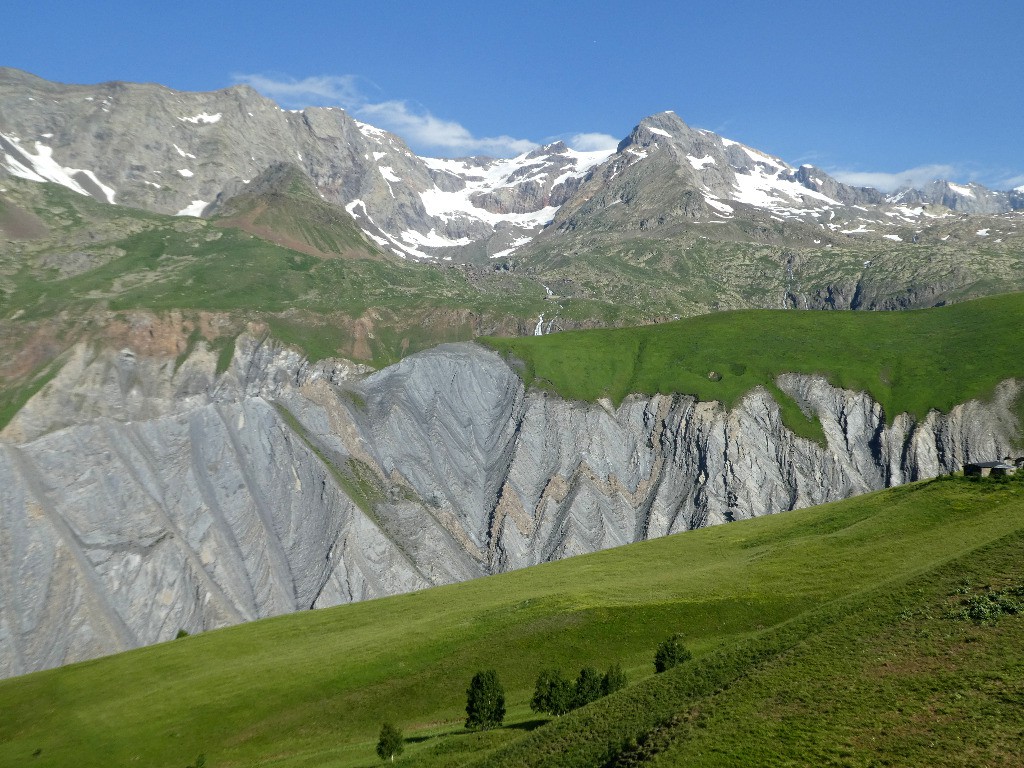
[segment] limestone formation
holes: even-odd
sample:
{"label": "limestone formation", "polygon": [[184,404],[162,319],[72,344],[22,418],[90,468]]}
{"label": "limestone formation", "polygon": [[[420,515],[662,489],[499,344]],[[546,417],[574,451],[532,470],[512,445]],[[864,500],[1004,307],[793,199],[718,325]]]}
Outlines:
{"label": "limestone formation", "polygon": [[216,355],[200,343],[184,362],[122,350],[77,347],[58,375],[29,402],[0,435],[0,672],[9,676],[173,638],[181,628],[191,633],[272,615],[410,591],[704,526],[812,505],[945,472],[1012,450],[1018,429],[1011,408],[1021,383],[1007,380],[991,403],[971,402],[917,422],[904,413],[888,420],[868,395],[836,389],[819,377],[782,375],[777,385],[822,422],[827,445],[796,437],[782,423],[777,405],[766,390],[755,389],[731,410],[681,395],[629,396],[622,404],[573,402],[526,388],[504,360],[474,343],[441,346],[371,375],[338,360],[313,365],[271,340],[242,336],[226,373],[216,373]]}

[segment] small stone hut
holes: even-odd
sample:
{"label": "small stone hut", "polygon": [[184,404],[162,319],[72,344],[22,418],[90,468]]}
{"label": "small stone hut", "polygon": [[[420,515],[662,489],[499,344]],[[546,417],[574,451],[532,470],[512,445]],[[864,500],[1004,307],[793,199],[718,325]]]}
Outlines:
{"label": "small stone hut", "polygon": [[1006,459],[997,461],[977,462],[965,464],[964,471],[964,476],[978,476],[982,477],[995,476],[1010,476],[1015,474],[1018,466],[1014,459]]}

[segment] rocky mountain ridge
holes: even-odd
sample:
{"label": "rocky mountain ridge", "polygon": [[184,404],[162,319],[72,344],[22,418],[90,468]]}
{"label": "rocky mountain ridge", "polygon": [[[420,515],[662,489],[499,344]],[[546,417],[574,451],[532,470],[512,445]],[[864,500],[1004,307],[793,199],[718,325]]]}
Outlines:
{"label": "rocky mountain ridge", "polygon": [[0,164],[6,173],[37,181],[51,181],[108,202],[164,213],[197,216],[211,212],[271,166],[284,162],[296,164],[310,177],[324,200],[344,208],[379,247],[405,257],[429,259],[470,247],[497,250],[536,232],[572,190],[575,180],[606,153],[580,153],[558,143],[514,159],[433,160],[416,157],[399,137],[351,118],[343,109],[284,110],[245,85],[210,93],[185,93],[150,84],[112,83],[89,86],[55,84],[12,69],[0,68]]}
{"label": "rocky mountain ridge", "polygon": [[275,163],[296,163],[310,178],[325,201],[346,209],[370,240],[386,252],[426,261],[503,259],[517,253],[529,256],[529,246],[540,234],[557,243],[560,234],[625,225],[647,232],[671,222],[725,223],[741,219],[764,223],[783,222],[807,227],[806,241],[826,248],[828,237],[888,238],[894,244],[917,236],[930,222],[962,214],[1000,215],[1024,209],[1024,197],[1019,191],[997,192],[979,186],[936,181],[923,190],[906,189],[892,195],[845,185],[813,166],[791,167],[783,161],[710,132],[691,128],[670,111],[644,119],[614,151],[578,152],[559,142],[510,159],[470,158],[454,160],[416,157],[399,137],[356,120],[338,108],[283,110],[245,85],[210,93],[181,93],[156,85],[107,83],[95,86],[59,85],[10,69],[0,69],[0,148],[4,172],[33,180],[50,180],[107,202],[160,212],[196,216],[211,213]]}
{"label": "rocky mountain ridge", "polygon": [[[905,414],[887,420],[868,395],[834,388],[819,376],[783,375],[776,386],[821,420],[826,445],[796,437],[783,425],[777,403],[765,389],[754,389],[732,409],[680,395],[630,396],[621,404],[572,402],[525,386],[501,357],[474,344],[444,345],[372,374],[346,361],[309,362],[262,334],[239,337],[229,369],[217,374],[217,354],[201,343],[184,359],[79,344],[58,372],[0,433],[0,505],[5,545],[0,566],[0,674],[13,675],[172,638],[181,629],[193,632],[284,612],[326,606],[461,580],[712,524],[798,508],[957,469],[965,462],[1007,453],[1017,438],[1012,406],[1022,382],[1006,380],[990,403],[973,401],[917,422]],[[143,336],[148,315],[133,317]]]}

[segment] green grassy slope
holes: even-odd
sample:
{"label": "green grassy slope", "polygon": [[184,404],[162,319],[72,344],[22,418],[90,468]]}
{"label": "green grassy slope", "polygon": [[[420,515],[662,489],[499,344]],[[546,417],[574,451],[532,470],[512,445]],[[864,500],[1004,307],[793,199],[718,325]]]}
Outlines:
{"label": "green grassy slope", "polygon": [[[1020,335],[1024,312],[1024,292],[976,300],[952,306],[917,311],[872,313],[752,310],[721,313],[648,327],[565,333],[542,337],[485,340],[488,345],[523,361],[526,381],[551,388],[566,398],[593,400],[604,395],[618,402],[628,393],[685,393],[731,405],[756,385],[772,387],[776,377],[784,372],[822,373],[836,386],[870,393],[890,417],[903,411],[923,417],[931,407],[943,411],[969,399],[990,397],[997,382],[1024,375],[1024,336]],[[708,378],[714,371],[721,379]]]}
{"label": "green grassy slope", "polygon": [[[99,331],[109,311],[137,310],[153,312],[219,313],[221,329],[241,330],[251,321],[264,322],[315,358],[341,354],[385,366],[409,353],[447,341],[467,340],[482,333],[516,333],[552,307],[541,285],[528,277],[486,269],[471,271],[418,264],[383,254],[366,242],[347,214],[322,202],[285,168],[254,190],[231,202],[221,218],[213,220],[166,216],[100,203],[59,186],[11,180],[0,202],[48,225],[35,236],[9,240],[0,252],[0,357],[11,357],[30,324],[51,323],[70,341]],[[639,312],[600,301],[573,298],[560,309],[576,323],[602,324],[641,321]],[[25,382],[4,382],[0,372],[0,389]]]}
{"label": "green grassy slope", "polygon": [[[945,216],[899,232],[903,244],[877,236],[844,235],[801,223],[741,217],[727,221],[693,222],[684,217],[663,222],[652,216],[644,227],[627,206],[607,206],[602,210],[617,221],[588,219],[571,232],[549,232],[515,254],[525,269],[563,296],[597,296],[637,308],[650,316],[688,316],[729,309],[801,307],[916,308],[961,301],[994,293],[1024,290],[1024,236],[1018,216],[971,217]],[[1000,235],[980,238],[977,231],[990,226]],[[680,198],[667,190],[665,199]],[[860,224],[850,220],[850,230]]]}
{"label": "green grassy slope", "polygon": [[[486,758],[496,765],[552,764],[551,755],[565,755],[564,765],[596,765],[629,740],[656,744],[666,756],[693,740],[687,728],[727,724],[771,695],[774,679],[801,679],[802,671],[830,671],[827,657],[854,625],[866,624],[871,644],[856,647],[844,669],[860,670],[855,660],[888,648],[884,616],[929,609],[938,598],[925,588],[946,589],[948,563],[961,557],[973,583],[984,584],[1002,542],[1018,540],[1024,531],[1022,483],[979,483],[945,479],[863,496],[846,502],[708,529],[426,592],[238,626],[86,663],[0,682],[0,764],[183,766],[204,752],[210,766],[370,766],[380,722],[395,719],[410,738],[402,765],[449,766]],[[547,725],[527,708],[534,678],[542,667],[561,666],[572,674],[586,663],[603,668],[620,660],[633,683],[625,691]],[[496,667],[509,695],[508,728],[468,735],[461,728],[466,684],[477,668]],[[825,743],[838,722],[823,715],[844,710],[816,705],[803,691],[796,700],[764,704],[768,725],[753,720],[745,738],[765,748],[774,716],[805,707],[822,716],[814,743]],[[681,632],[697,658],[677,672],[651,678],[653,647],[671,632]],[[1019,694],[1024,676],[1018,659],[1003,673],[1010,701]],[[797,755],[804,741],[801,728],[790,728],[788,737]],[[962,622],[954,626],[979,635],[979,648],[988,647],[988,634]],[[864,728],[869,698],[853,707]],[[702,721],[690,715],[695,706],[716,716]],[[853,749],[865,731],[847,734]],[[962,734],[951,726],[948,739]]]}
{"label": "green grassy slope", "polygon": [[241,229],[280,245],[313,255],[328,256],[384,257],[380,250],[365,237],[349,214],[337,206],[325,203],[307,175],[295,165],[279,164],[265,171],[215,214],[215,222],[220,225]]}
{"label": "green grassy slope", "polygon": [[[489,766],[734,766],[738,765],[937,766],[1020,765],[1019,746],[1024,729],[1021,699],[1024,690],[1024,582],[1019,566],[1024,552],[1024,531],[1020,527],[1002,538],[906,578],[907,572],[889,573],[890,581],[873,588],[851,593],[750,638],[720,647],[714,652],[561,719],[472,763]],[[992,605],[991,595],[1013,594],[1013,610],[983,621],[970,620],[967,605]],[[991,487],[983,484],[974,504],[998,504]],[[912,543],[898,538],[897,548]]]}

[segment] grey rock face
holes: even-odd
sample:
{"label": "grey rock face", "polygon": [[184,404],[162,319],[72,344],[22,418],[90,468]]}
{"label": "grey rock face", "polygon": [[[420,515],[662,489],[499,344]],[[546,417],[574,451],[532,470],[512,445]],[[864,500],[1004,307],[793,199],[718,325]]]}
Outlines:
{"label": "grey rock face", "polygon": [[569,245],[574,232],[623,236],[673,235],[672,229],[697,222],[762,227],[780,222],[803,228],[804,238],[817,245],[834,236],[902,242],[907,229],[928,227],[940,216],[923,208],[938,205],[943,212],[993,215],[1023,208],[1021,194],[935,181],[922,190],[903,190],[894,195],[845,185],[814,166],[792,167],[780,159],[707,131],[692,128],[670,111],[645,118],[613,152],[577,152],[558,142],[509,159],[478,158],[442,159],[416,157],[399,137],[358,121],[340,109],[283,110],[245,85],[209,93],[178,92],[153,84],[107,83],[94,86],[60,85],[12,69],[0,68],[0,173],[53,181],[102,200],[169,214],[209,215],[270,169],[283,163],[298,164],[326,202],[342,207],[380,248],[405,258],[475,260],[531,255],[526,245],[540,236]]}
{"label": "grey rock face", "polygon": [[39,391],[0,436],[0,675],[13,675],[172,638],[180,628],[193,632],[280,613],[348,602],[460,580],[698,527],[799,508],[948,471],[1010,451],[1019,432],[1011,407],[1020,382],[1005,382],[992,403],[971,402],[916,423],[904,413],[885,423],[879,406],[864,394],[838,390],[816,376],[784,375],[776,383],[823,424],[827,446],[796,437],[782,425],[777,405],[765,390],[751,391],[732,411],[684,396],[631,396],[620,406],[574,402],[530,391],[499,357],[473,344],[443,346],[366,377],[349,364],[328,361],[314,366],[271,342],[241,337],[230,370],[217,376],[215,355],[201,346],[176,370],[173,360],[137,358],[131,351],[78,349],[53,381]]}
{"label": "grey rock face", "polygon": [[925,185],[923,189],[902,189],[888,198],[893,202],[899,202],[905,205],[939,205],[954,211],[970,214],[999,214],[1024,209],[1024,201],[1018,193],[992,190],[974,182],[962,185],[942,180],[936,180]]}
{"label": "grey rock face", "polygon": [[245,85],[207,93],[178,92],[155,84],[107,83],[89,86],[54,84],[15,69],[0,68],[0,173],[56,182],[103,201],[170,214],[207,215],[267,170],[282,163],[298,164],[325,200],[344,208],[380,247],[403,257],[429,258],[474,244],[483,249],[493,240],[496,248],[532,235],[551,218],[553,210],[573,192],[587,168],[584,157],[557,143],[511,160],[473,158],[463,161],[431,160],[415,156],[399,137],[353,119],[341,108],[283,109]]}

